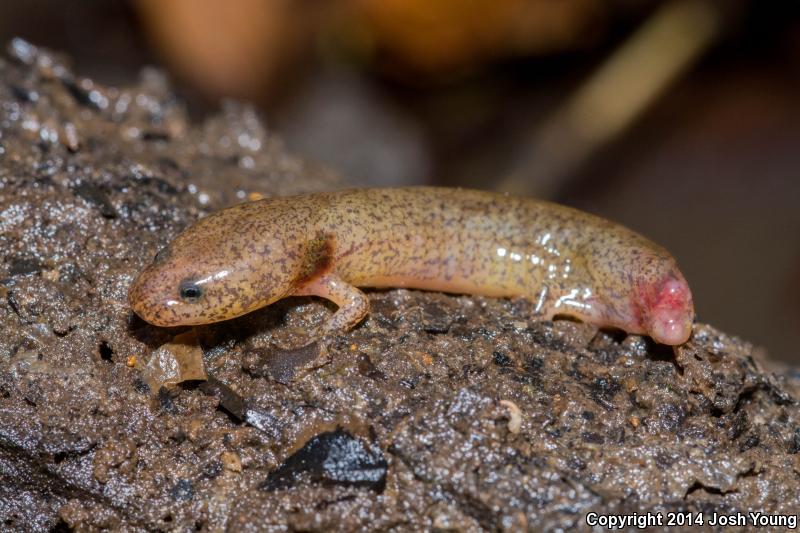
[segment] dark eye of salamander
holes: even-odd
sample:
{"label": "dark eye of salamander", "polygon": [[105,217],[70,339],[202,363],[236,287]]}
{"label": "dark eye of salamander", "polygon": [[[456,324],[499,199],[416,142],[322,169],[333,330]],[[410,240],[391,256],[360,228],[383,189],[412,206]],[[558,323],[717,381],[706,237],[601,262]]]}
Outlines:
{"label": "dark eye of salamander", "polygon": [[181,282],[179,289],[179,294],[181,299],[190,303],[193,303],[200,299],[203,293],[202,288],[198,285],[192,281],[189,280]]}

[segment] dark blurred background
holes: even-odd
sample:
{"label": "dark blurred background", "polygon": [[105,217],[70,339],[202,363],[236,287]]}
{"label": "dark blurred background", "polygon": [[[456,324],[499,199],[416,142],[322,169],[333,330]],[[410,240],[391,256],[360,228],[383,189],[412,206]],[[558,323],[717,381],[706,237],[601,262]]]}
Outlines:
{"label": "dark blurred background", "polygon": [[282,136],[293,151],[334,168],[353,182],[366,185],[447,184],[511,191],[567,203],[628,225],[669,248],[678,259],[692,286],[700,319],[767,348],[774,358],[800,363],[795,336],[800,330],[800,4],[793,2],[675,0],[670,2],[565,0],[200,0],[144,0],[125,2],[0,1],[0,41],[19,36],[71,55],[78,72],[106,84],[134,84],[143,65],[166,68],[191,113],[200,118],[227,96],[252,101],[262,110],[268,128]]}

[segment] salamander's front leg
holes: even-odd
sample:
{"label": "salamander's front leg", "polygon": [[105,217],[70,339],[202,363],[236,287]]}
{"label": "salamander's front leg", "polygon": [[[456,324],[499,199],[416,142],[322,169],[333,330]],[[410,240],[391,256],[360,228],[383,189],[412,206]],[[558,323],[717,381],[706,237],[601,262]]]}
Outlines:
{"label": "salamander's front leg", "polygon": [[297,288],[293,294],[299,296],[318,296],[334,302],[340,308],[320,328],[319,332],[323,335],[348,331],[361,321],[367,314],[369,310],[369,301],[365,294],[355,287],[347,283],[334,274],[329,273],[315,278],[304,285]]}

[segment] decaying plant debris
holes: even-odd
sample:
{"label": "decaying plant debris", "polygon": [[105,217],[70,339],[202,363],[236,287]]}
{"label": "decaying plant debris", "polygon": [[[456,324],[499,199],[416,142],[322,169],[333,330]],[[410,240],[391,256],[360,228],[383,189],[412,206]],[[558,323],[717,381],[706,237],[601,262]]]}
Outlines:
{"label": "decaying plant debris", "polygon": [[674,353],[642,338],[610,334],[573,321],[534,322],[527,302],[397,290],[371,292],[372,311],[366,323],[330,343],[326,365],[307,367],[318,354],[284,350],[285,340],[332,311],[320,300],[292,298],[240,319],[195,330],[210,379],[151,391],[141,373],[155,350],[185,331],[152,327],[133,316],[126,303],[127,285],[160,247],[190,222],[218,207],[256,196],[319,190],[341,186],[338,179],[289,155],[248,107],[231,104],[199,126],[193,125],[161,76],[148,70],[134,88],[107,88],[74,74],[60,57],[17,40],[0,64],[0,527],[5,531],[121,530],[125,531],[398,530],[455,530],[586,529],[585,513],[677,511],[789,513],[800,507],[800,423],[798,373],[769,373],[762,356],[748,343],[698,324],[691,342]]}

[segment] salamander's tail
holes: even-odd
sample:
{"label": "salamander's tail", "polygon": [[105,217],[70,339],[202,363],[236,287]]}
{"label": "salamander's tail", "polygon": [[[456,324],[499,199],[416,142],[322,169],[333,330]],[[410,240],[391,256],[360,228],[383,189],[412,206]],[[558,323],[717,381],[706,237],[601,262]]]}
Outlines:
{"label": "salamander's tail", "polygon": [[649,335],[657,342],[670,345],[677,345],[686,342],[690,337],[695,313],[690,289],[684,277],[678,272],[672,272],[655,287],[650,298],[647,298],[648,307],[645,311],[646,324],[644,326]]}

